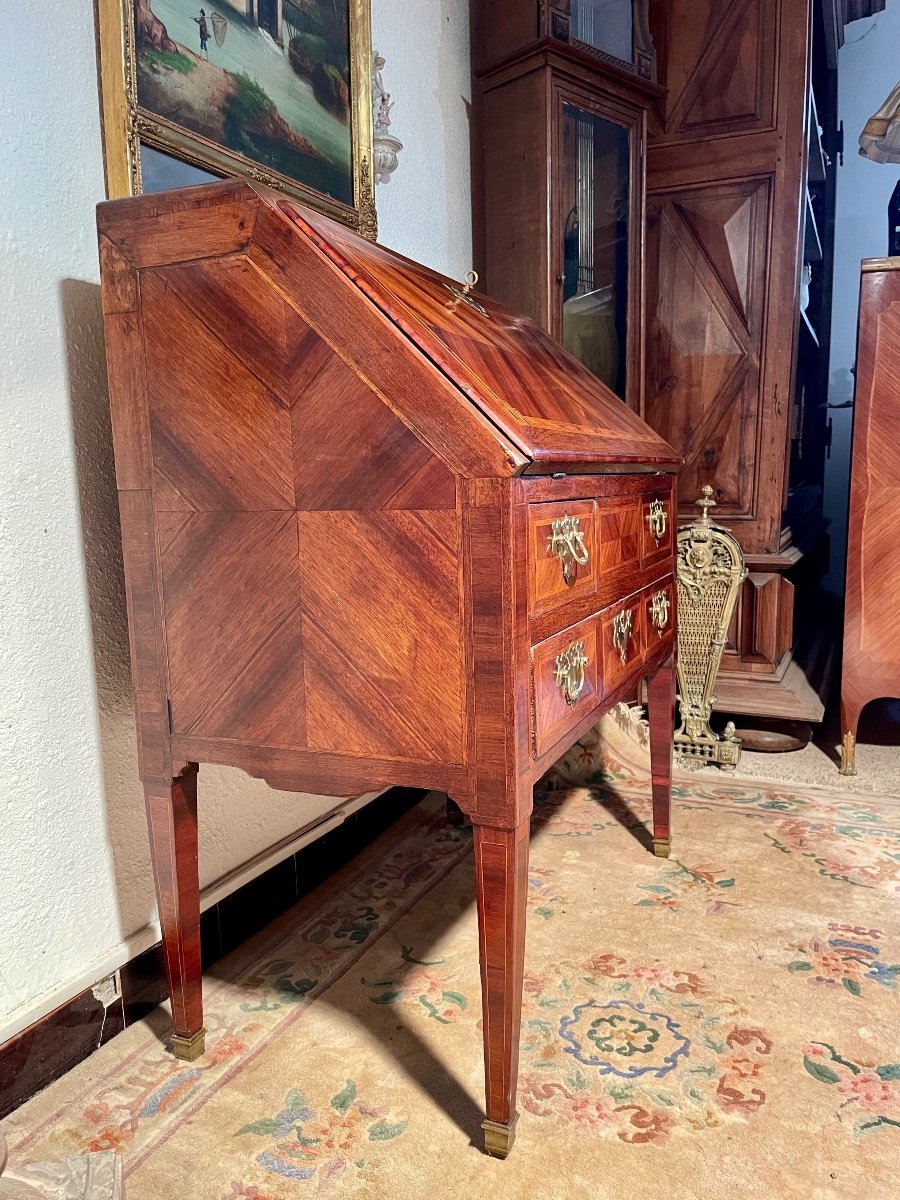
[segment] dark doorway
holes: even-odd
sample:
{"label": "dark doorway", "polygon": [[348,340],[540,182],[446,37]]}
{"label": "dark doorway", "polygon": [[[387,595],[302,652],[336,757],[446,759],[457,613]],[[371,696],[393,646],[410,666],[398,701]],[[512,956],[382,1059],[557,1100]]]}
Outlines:
{"label": "dark doorway", "polygon": [[257,0],[258,26],[269,32],[273,39],[278,41],[280,37],[279,18],[279,10],[280,6],[278,0]]}

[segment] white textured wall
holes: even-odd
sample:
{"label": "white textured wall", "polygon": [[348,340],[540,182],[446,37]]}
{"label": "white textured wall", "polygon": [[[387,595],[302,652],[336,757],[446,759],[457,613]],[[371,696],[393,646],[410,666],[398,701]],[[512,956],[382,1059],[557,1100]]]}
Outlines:
{"label": "white textured wall", "polygon": [[[847,41],[838,54],[839,116],[845,126],[845,164],[838,168],[829,405],[842,405],[853,399],[857,330],[861,259],[887,254],[887,204],[900,175],[900,164],[878,164],[858,155],[858,138],[868,118],[882,105],[900,78],[900,0],[888,0],[886,10],[875,17],[852,23],[846,30]],[[826,464],[825,511],[831,520],[832,550],[831,568],[825,584],[833,591],[842,595],[844,585],[852,416],[852,408],[832,408],[833,436],[831,460]]]}
{"label": "white textured wall", "polygon": [[[51,38],[42,6],[22,5],[0,41],[0,445],[0,999],[0,1041],[48,1006],[94,981],[93,966],[123,951],[123,939],[146,925],[155,911],[140,788],[137,781],[116,504],[104,375],[94,217],[103,189],[92,5],[78,2],[54,7]],[[396,130],[406,145],[400,169],[388,189],[379,188],[384,241],[459,277],[470,264],[467,5],[464,0],[374,0],[376,43],[389,62],[385,75],[396,95]],[[205,885],[312,819],[329,804],[274,792],[237,772],[205,767],[201,772],[201,875]]]}
{"label": "white textured wall", "polygon": [[471,92],[469,54],[469,6],[467,0],[372,0],[372,45],[386,60],[382,81],[393,102],[390,132],[404,144],[397,169],[388,184],[378,186],[379,241],[459,280],[472,265],[469,116]]}

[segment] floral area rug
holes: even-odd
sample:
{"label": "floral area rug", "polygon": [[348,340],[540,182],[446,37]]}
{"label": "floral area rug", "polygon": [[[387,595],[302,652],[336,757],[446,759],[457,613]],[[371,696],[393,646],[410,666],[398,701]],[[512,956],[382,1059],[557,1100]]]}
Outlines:
{"label": "floral area rug", "polygon": [[647,772],[641,747],[610,719],[604,727],[604,759],[587,785],[550,790],[536,806],[532,843],[517,1143],[506,1163],[481,1154],[482,1071],[477,936],[469,833],[446,825],[441,799],[432,795],[372,846],[366,855],[215,969],[205,980],[208,1051],[196,1064],[178,1063],[164,1048],[165,1014],[130,1028],[6,1121],[13,1163],[116,1147],[125,1156],[128,1200],[303,1200],[307,1197],[522,1197],[532,1200],[735,1197],[887,1200],[897,1195],[900,1137],[900,800],[826,790],[786,791],[724,779],[680,777],[675,791],[673,858],[659,861],[648,852],[643,827],[649,816]]}

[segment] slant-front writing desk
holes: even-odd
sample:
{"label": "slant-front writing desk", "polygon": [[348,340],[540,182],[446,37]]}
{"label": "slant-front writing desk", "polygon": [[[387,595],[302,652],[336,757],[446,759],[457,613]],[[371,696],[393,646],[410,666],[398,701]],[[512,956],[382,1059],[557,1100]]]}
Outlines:
{"label": "slant-front writing desk", "polygon": [[197,763],[233,764],[277,788],[343,795],[392,784],[445,790],[471,818],[474,833],[484,1018],[488,1150],[505,1157],[513,1138],[523,960],[529,824],[533,783],[605,711],[649,676],[655,850],[668,853],[673,687],[675,452],[592,375],[528,320],[259,186],[232,182],[101,204],[98,216],[111,402],[124,551],[139,747],[175,1026],[174,1053],[191,1059],[203,1052],[196,810]]}

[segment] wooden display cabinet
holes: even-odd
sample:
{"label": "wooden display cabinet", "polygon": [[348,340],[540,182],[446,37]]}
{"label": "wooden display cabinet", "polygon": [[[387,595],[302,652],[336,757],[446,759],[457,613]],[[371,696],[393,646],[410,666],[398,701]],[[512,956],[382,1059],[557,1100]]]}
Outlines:
{"label": "wooden display cabinet", "polygon": [[516,5],[476,4],[476,24],[484,33],[474,38],[476,162],[476,242],[484,289],[502,302],[525,312],[578,358],[636,411],[642,411],[644,378],[644,154],[647,108],[661,90],[632,65],[571,36],[573,16],[566,5],[546,6],[526,1]]}

